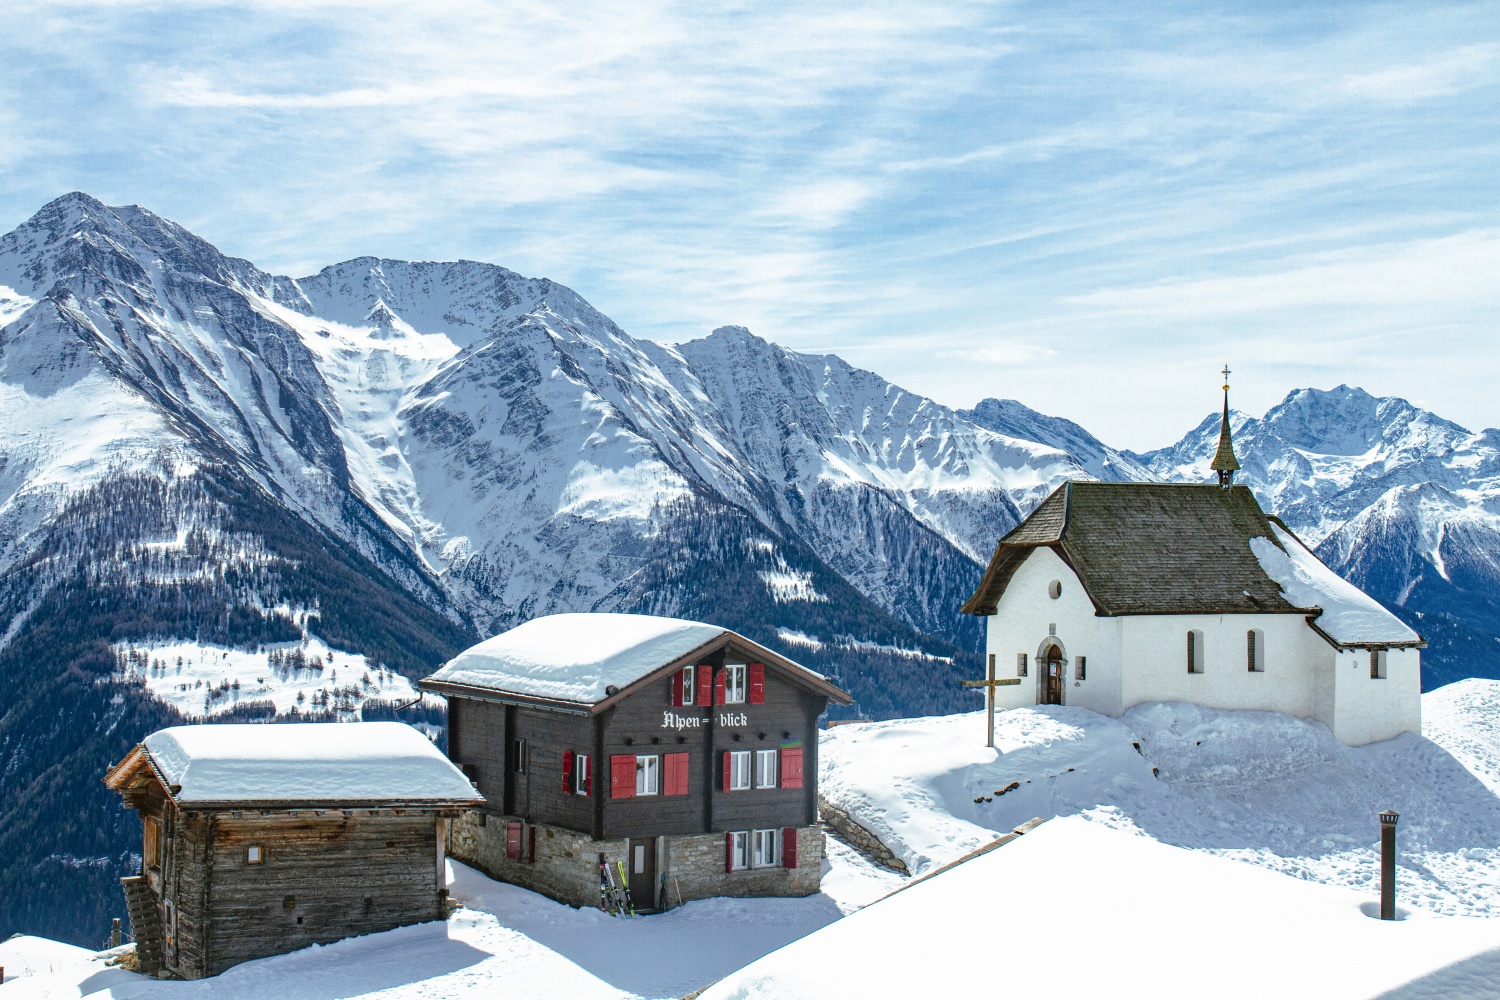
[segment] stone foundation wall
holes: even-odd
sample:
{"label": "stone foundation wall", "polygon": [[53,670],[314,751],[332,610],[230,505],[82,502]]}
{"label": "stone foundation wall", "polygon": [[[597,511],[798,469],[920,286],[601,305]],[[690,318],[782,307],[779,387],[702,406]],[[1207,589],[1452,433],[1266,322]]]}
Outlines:
{"label": "stone foundation wall", "polygon": [[[626,840],[596,841],[583,833],[537,824],[534,860],[527,862],[506,858],[506,824],[518,818],[468,812],[449,824],[448,854],[496,879],[531,890],[576,907],[600,907],[598,855],[604,853],[608,863],[628,862]],[[820,826],[798,829],[798,868],[790,869],[779,867],[730,872],[725,871],[726,837],[721,833],[658,837],[657,871],[666,878],[664,909],[690,900],[714,897],[805,896],[819,892],[825,839]],[[530,837],[530,825],[523,829],[523,853]],[[650,907],[654,901],[634,900],[638,907]]]}
{"label": "stone foundation wall", "polygon": [[851,817],[846,811],[831,803],[820,795],[818,799],[818,808],[821,819],[844,839],[873,862],[904,875],[909,874],[908,868],[903,860],[891,852],[881,840]]}

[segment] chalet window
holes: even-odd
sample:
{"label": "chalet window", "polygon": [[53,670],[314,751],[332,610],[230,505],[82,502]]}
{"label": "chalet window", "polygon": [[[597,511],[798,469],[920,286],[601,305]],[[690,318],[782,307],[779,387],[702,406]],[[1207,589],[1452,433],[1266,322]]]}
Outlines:
{"label": "chalet window", "polygon": [[1188,630],[1187,635],[1187,651],[1186,655],[1187,671],[1192,674],[1200,674],[1204,672],[1204,637],[1202,632],[1198,630]]}
{"label": "chalet window", "polygon": [[779,786],[779,751],[775,749],[755,750],[755,787],[760,788],[775,788]]}
{"label": "chalet window", "polygon": [[1387,650],[1370,650],[1370,678],[1375,679],[1385,679],[1387,675]]}
{"label": "chalet window", "polygon": [[698,668],[694,666],[686,666],[673,675],[672,690],[673,703],[674,707],[690,707],[697,704],[697,689],[696,672]]}
{"label": "chalet window", "polygon": [[528,763],[528,748],[527,741],[523,738],[518,738],[513,741],[512,749],[513,753],[513,768],[516,773],[526,773]]}
{"label": "chalet window", "polygon": [[736,790],[747,790],[751,788],[752,762],[752,751],[726,751],[724,758],[724,787],[725,791]]}
{"label": "chalet window", "polygon": [[[565,789],[573,794],[586,796],[591,793],[592,775],[591,761],[589,755],[565,752]],[[571,784],[568,783],[568,775],[571,769]]]}
{"label": "chalet window", "polygon": [[1263,672],[1265,668],[1264,663],[1264,637],[1261,630],[1251,629],[1246,632],[1246,655],[1247,671],[1252,672]]}
{"label": "chalet window", "polygon": [[747,664],[726,664],[724,671],[724,693],[723,704],[730,704],[745,703],[747,683],[746,684]]}
{"label": "chalet window", "polygon": [[801,745],[780,747],[780,788],[803,788],[803,753]]}
{"label": "chalet window", "polygon": [[1024,653],[1017,653],[1016,676],[1021,677],[1028,677],[1028,654]]}
{"label": "chalet window", "polygon": [[726,870],[731,871],[744,870],[750,868],[750,833],[746,831],[739,831],[726,833]]}
{"label": "chalet window", "polygon": [[1086,679],[1086,656],[1080,656],[1075,657],[1075,680],[1081,681]]}
{"label": "chalet window", "polygon": [[660,758],[655,755],[637,755],[635,759],[636,767],[636,784],[635,791],[637,795],[655,795],[660,793]]}
{"label": "chalet window", "polygon": [[780,865],[780,853],[777,848],[780,830],[772,829],[751,831],[751,867],[756,868],[774,867]]}
{"label": "chalet window", "polygon": [[663,794],[667,796],[684,795],[689,792],[689,754],[685,752],[663,755]]}
{"label": "chalet window", "polygon": [[246,848],[246,864],[258,865],[264,863],[264,850],[262,846],[258,845],[251,845]]}

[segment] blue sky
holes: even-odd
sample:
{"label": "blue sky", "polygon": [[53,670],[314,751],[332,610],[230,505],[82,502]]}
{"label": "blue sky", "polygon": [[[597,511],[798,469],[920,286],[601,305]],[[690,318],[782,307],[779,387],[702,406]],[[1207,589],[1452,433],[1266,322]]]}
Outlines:
{"label": "blue sky", "polygon": [[82,189],[109,203],[140,203],[272,271],[301,275],[352,256],[486,260],[569,284],[634,334],[674,343],[735,322],[799,351],[831,352],[953,406],[999,395],[1078,420],[1112,445],[1143,449],[1171,442],[1217,405],[1217,368],[1232,365],[1237,407],[1259,413],[1296,386],[1348,383],[1409,398],[1475,429],[1500,424],[1494,388],[1500,312],[1500,3],[938,3],[389,3],[10,3],[0,8],[0,232],[67,190]]}

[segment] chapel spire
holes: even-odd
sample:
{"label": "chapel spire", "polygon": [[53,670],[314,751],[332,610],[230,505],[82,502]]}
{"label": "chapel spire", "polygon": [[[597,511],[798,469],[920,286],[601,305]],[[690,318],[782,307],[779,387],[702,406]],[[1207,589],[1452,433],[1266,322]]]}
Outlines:
{"label": "chapel spire", "polygon": [[1218,448],[1211,464],[1211,469],[1217,472],[1220,486],[1226,488],[1232,485],[1233,476],[1240,466],[1233,449],[1230,425],[1228,401],[1228,379],[1230,372],[1226,364],[1222,372],[1224,379],[1224,403]]}

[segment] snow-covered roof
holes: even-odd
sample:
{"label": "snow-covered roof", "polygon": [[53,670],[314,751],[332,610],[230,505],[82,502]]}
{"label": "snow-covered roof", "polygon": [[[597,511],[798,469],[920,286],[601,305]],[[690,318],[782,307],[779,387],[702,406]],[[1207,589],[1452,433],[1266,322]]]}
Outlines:
{"label": "snow-covered roof", "polygon": [[218,724],[171,727],[149,735],[143,745],[167,784],[181,787],[174,796],[180,803],[293,801],[320,802],[441,802],[476,801],[481,798],[464,775],[418,730],[397,722],[254,724]]}
{"label": "snow-covered roof", "polygon": [[674,618],[614,613],[571,613],[539,617],[484,641],[458,655],[426,680],[581,704],[593,704],[608,696],[607,687],[623,688],[646,675],[727,633],[723,627]]}
{"label": "snow-covered roof", "polygon": [[1323,613],[1316,618],[1315,626],[1341,645],[1350,646],[1363,644],[1412,643],[1420,641],[1419,635],[1367,594],[1332,571],[1290,532],[1273,522],[1272,527],[1280,547],[1264,536],[1250,539],[1250,547],[1267,576],[1277,583],[1287,601],[1300,608],[1321,608]]}

